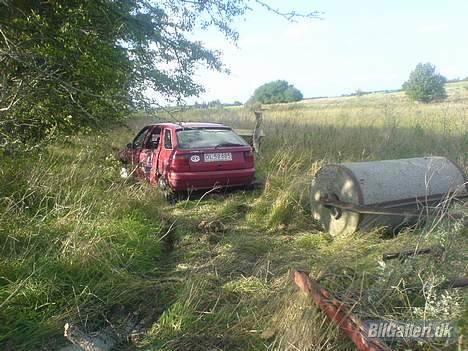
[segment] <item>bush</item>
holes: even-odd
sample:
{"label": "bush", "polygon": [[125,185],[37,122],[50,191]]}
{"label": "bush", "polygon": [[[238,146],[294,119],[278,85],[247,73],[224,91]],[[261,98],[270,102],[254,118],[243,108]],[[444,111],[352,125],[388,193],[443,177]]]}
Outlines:
{"label": "bush", "polygon": [[277,80],[265,84],[256,89],[253,95],[250,100],[250,103],[254,103],[257,102],[265,104],[280,103],[284,103],[297,101],[302,100],[303,96],[301,92],[296,88],[284,80]]}
{"label": "bush", "polygon": [[411,73],[409,79],[403,85],[403,89],[410,98],[414,100],[426,103],[436,100],[446,98],[447,96],[444,86],[447,81],[446,78],[435,71],[435,66],[429,63],[424,63],[426,64],[419,63]]}

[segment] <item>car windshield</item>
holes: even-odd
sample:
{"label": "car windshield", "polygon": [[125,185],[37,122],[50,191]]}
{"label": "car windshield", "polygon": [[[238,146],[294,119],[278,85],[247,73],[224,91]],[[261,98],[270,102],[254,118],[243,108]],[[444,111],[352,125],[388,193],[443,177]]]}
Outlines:
{"label": "car windshield", "polygon": [[227,129],[186,129],[184,130],[178,130],[177,133],[179,148],[184,149],[204,148],[211,147],[234,146],[243,146],[247,145],[246,141],[231,130]]}

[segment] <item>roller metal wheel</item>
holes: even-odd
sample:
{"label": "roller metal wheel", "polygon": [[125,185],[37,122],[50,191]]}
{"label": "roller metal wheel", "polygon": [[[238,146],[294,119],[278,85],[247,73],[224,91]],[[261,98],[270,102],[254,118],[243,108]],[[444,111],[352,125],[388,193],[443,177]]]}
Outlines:
{"label": "roller metal wheel", "polygon": [[352,203],[361,204],[359,190],[355,185],[355,179],[347,172],[343,168],[330,165],[320,170],[312,181],[310,192],[310,197],[311,209],[313,217],[322,224],[324,230],[328,232],[333,236],[337,236],[349,234],[355,232],[358,228],[360,217],[358,213],[323,205],[320,200],[329,199]]}

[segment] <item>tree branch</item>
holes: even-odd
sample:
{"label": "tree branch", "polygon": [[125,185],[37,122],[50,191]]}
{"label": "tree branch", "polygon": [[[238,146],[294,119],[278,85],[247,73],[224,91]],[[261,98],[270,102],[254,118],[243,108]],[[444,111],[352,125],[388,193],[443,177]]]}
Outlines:
{"label": "tree branch", "polygon": [[289,21],[294,22],[299,18],[320,19],[321,19],[322,12],[317,11],[313,11],[308,13],[300,13],[295,11],[291,11],[285,12],[280,10],[276,8],[271,7],[270,5],[265,2],[261,0],[254,0],[255,4],[256,3],[270,12],[271,12],[282,17],[283,17]]}

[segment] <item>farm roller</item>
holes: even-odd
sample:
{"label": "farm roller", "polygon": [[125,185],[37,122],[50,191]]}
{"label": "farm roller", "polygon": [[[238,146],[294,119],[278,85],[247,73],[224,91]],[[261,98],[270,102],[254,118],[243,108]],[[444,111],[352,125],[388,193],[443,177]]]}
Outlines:
{"label": "farm roller", "polygon": [[332,164],[324,166],[319,170],[312,182],[310,193],[310,198],[313,215],[332,236],[336,236],[361,230],[365,231],[378,227],[385,227],[389,230],[395,232],[404,227],[419,223],[432,216],[440,215],[454,199],[466,198],[468,193],[468,186],[463,171],[452,161],[444,157],[423,157],[416,158],[350,163]]}

